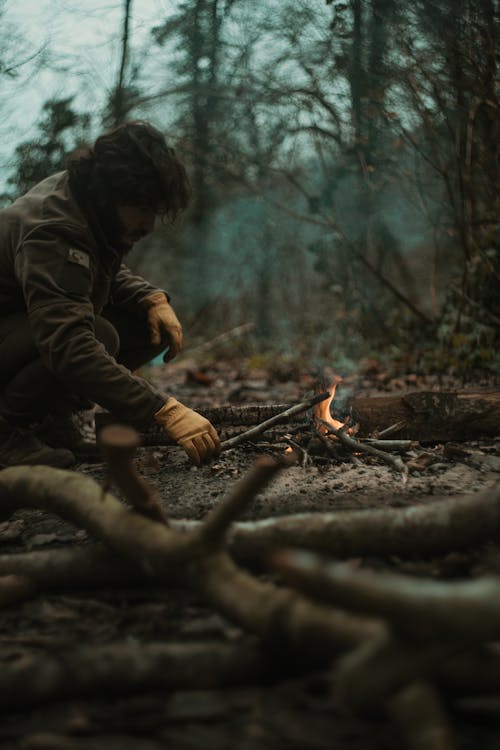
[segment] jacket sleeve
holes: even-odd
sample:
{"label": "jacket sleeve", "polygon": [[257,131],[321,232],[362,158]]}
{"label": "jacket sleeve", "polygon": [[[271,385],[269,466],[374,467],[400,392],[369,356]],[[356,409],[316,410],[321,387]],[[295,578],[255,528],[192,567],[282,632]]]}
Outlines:
{"label": "jacket sleeve", "polygon": [[169,295],[163,290],[151,284],[139,275],[133,273],[126,265],[122,263],[112,283],[110,293],[110,300],[113,305],[124,308],[135,309],[139,306],[144,299],[154,293],[163,292],[169,300]]}
{"label": "jacket sleeve", "polygon": [[48,233],[38,232],[36,238],[32,237],[18,250],[15,263],[17,277],[21,285],[36,346],[46,367],[52,372],[72,391],[88,398],[117,415],[138,423],[147,423],[166,400],[166,396],[146,381],[134,375],[115,360],[95,337],[95,319],[93,306],[89,296],[93,269],[90,257],[86,252],[55,238]]}

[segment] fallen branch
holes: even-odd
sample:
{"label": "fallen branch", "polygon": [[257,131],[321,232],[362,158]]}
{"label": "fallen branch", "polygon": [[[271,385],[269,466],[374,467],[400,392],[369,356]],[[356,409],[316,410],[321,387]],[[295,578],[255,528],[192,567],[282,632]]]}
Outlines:
{"label": "fallen branch", "polygon": [[500,482],[492,487],[471,495],[440,500],[433,498],[432,503],[411,506],[406,508],[390,508],[315,514],[299,514],[273,519],[235,524],[229,532],[228,545],[236,559],[252,564],[262,559],[277,547],[299,547],[345,558],[367,555],[395,555],[406,558],[422,557],[454,550],[467,549],[489,540],[500,539]]}
{"label": "fallen branch", "polygon": [[262,638],[313,656],[334,654],[384,629],[380,623],[352,617],[314,604],[289,589],[276,588],[271,582],[258,580],[239,568],[223,550],[207,550],[205,545],[200,543],[199,534],[179,532],[133,512],[108,493],[103,494],[100,486],[91,479],[65,470],[36,466],[28,474],[23,467],[14,467],[0,471],[0,512],[5,519],[21,507],[33,507],[56,513],[75,524],[84,527],[118,554],[133,561],[163,584],[178,584],[181,580],[200,595],[217,610],[233,621]]}
{"label": "fallen branch", "polygon": [[329,392],[325,392],[293,406],[263,422],[244,432],[239,435],[222,442],[221,447],[222,450],[227,450],[236,446],[243,442],[246,442],[259,436],[264,432],[279,423],[286,422],[289,418],[305,411],[331,396]]}
{"label": "fallen branch", "polygon": [[[397,556],[405,558],[423,557],[471,548],[487,541],[500,538],[500,483],[493,487],[472,495],[441,500],[432,498],[433,502],[404,508],[390,508],[330,513],[306,513],[265,520],[233,523],[226,536],[227,548],[237,562],[260,568],[276,548],[297,547],[344,558],[371,555]],[[118,558],[96,542],[71,550],[56,549],[0,556],[0,575],[18,573],[34,579],[46,588],[53,582],[55,587],[69,585],[73,579],[77,586],[120,585],[120,581],[151,580],[161,581],[164,577],[155,578],[155,569],[139,569],[126,559]],[[172,519],[171,527],[183,540],[178,556],[187,554],[189,534],[197,535],[203,522]],[[82,477],[83,482],[67,485],[71,494],[79,496],[83,508],[89,495],[99,501],[103,490],[91,479]],[[5,472],[0,472],[0,510],[5,494],[2,483]],[[121,513],[128,517],[131,513],[115,500]],[[103,525],[109,508],[105,503]],[[144,531],[144,544],[148,543],[148,533]],[[116,523],[112,514],[110,524]],[[48,475],[42,482],[48,483]],[[93,498],[88,506],[93,507]],[[36,497],[31,504],[36,505]]]}
{"label": "fallen branch", "polygon": [[419,446],[418,442],[410,440],[382,439],[366,438],[360,443],[382,450],[406,451]]}
{"label": "fallen branch", "polygon": [[500,577],[486,576],[473,580],[461,581],[440,581],[412,577],[405,575],[354,568],[349,564],[330,563],[310,553],[300,551],[282,550],[273,557],[273,566],[284,578],[286,582],[319,602],[325,603],[357,613],[384,618],[395,631],[407,637],[430,640],[438,638],[456,639],[466,643],[495,639],[500,631]]}

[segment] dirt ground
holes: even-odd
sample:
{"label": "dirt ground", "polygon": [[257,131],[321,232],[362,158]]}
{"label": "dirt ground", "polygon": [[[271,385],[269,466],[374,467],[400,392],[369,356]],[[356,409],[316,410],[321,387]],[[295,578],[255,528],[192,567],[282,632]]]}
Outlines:
{"label": "dirt ground", "polygon": [[[324,750],[394,750],[403,746],[396,728],[384,718],[362,719],[344,714],[332,702],[329,663],[305,676],[287,674],[269,684],[252,684],[222,689],[160,690],[121,696],[119,690],[83,698],[69,698],[2,712],[0,724],[0,748],[29,750],[111,750],[210,749],[219,750]],[[45,594],[0,610],[0,657],[4,663],[23,654],[53,652],[81,644],[187,642],[245,643],[253,638],[205,606],[188,592],[128,587],[84,592],[74,590]],[[243,518],[254,519],[306,511],[313,512],[431,503],[438,497],[466,494],[494,485],[499,479],[500,439],[490,438],[466,444],[470,454],[466,462],[444,458],[443,445],[426,445],[413,459],[424,451],[428,460],[414,463],[407,483],[391,468],[372,458],[353,458],[347,453],[342,461],[317,461],[313,459],[283,471],[265,492],[261,493]],[[315,377],[290,365],[251,367],[242,360],[200,369],[197,363],[186,358],[178,364],[155,368],[143,373],[193,409],[226,404],[293,403],[312,393]],[[202,519],[262,453],[278,454],[274,446],[243,445],[225,453],[210,464],[198,468],[190,465],[178,447],[160,446],[139,449],[136,464],[142,476],[159,491],[162,505],[170,517],[178,519]],[[87,543],[87,533],[38,510],[24,510],[0,526],[0,554],[13,554],[27,550],[56,549]],[[450,705],[459,750],[499,747],[498,702],[474,708]],[[346,379],[338,390],[362,395],[453,387],[458,384],[441,378],[395,377],[380,371]],[[97,459],[79,463],[75,470],[105,482],[105,465]],[[481,550],[460,558],[460,575],[475,569]]]}

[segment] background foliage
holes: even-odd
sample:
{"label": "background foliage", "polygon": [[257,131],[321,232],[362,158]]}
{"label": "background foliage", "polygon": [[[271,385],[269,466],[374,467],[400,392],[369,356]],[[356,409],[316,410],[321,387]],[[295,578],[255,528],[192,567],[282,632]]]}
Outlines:
{"label": "background foliage", "polygon": [[[164,131],[188,164],[195,195],[189,212],[177,227],[165,226],[134,251],[130,264],[169,290],[191,338],[212,336],[243,323],[254,322],[256,351],[285,353],[311,363],[326,363],[340,370],[356,367],[362,357],[385,357],[402,370],[473,372],[499,369],[500,276],[498,43],[500,6],[498,0],[421,0],[406,4],[393,0],[265,0],[179,0],[149,30],[147,55],[135,45],[132,32],[133,0],[123,0],[121,27],[110,31],[110,42],[119,48],[118,63],[102,103],[89,111],[78,111],[74,97],[51,94],[40,113],[34,137],[12,144],[12,168],[3,200],[10,200],[46,175],[63,166],[65,153],[109,126],[130,118],[148,118]],[[16,70],[12,60],[0,59],[2,81]],[[35,66],[51,66],[45,49],[34,56]]]}

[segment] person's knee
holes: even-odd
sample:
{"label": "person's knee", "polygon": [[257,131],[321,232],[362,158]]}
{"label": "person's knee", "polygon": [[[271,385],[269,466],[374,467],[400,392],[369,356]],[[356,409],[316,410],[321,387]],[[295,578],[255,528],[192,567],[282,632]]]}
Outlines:
{"label": "person's knee", "polygon": [[108,353],[115,357],[117,356],[120,350],[120,336],[114,325],[108,320],[101,316],[96,316],[95,323],[95,333],[96,339],[102,343]]}
{"label": "person's knee", "polygon": [[118,331],[120,349],[116,360],[131,370],[135,370],[153,360],[167,348],[169,343],[168,334],[164,334],[159,345],[152,345],[150,338],[150,332],[146,317],[147,316],[111,306],[107,306],[103,311],[103,316]]}

